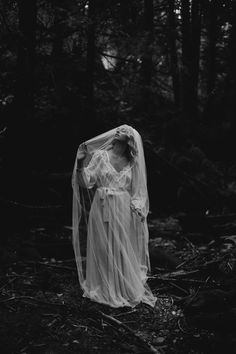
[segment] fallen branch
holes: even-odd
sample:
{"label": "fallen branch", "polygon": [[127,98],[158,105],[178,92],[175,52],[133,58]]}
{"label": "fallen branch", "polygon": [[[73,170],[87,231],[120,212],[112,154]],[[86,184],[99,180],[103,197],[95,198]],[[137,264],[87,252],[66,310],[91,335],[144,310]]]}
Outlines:
{"label": "fallen branch", "polygon": [[1,135],[6,132],[7,128],[5,127],[0,131],[0,135]]}
{"label": "fallen branch", "polygon": [[16,275],[15,277],[11,279],[0,288],[0,292],[8,285],[14,282],[17,278]]}
{"label": "fallen branch", "polygon": [[190,271],[188,272],[181,270],[167,273],[159,275],[155,275],[150,278],[152,278],[162,280],[175,279],[173,278],[179,277],[177,278],[183,277],[187,277],[191,275],[196,274],[200,272],[201,271],[197,269],[197,270]]}
{"label": "fallen branch", "polygon": [[170,284],[174,287],[188,295],[189,295],[189,292],[183,288],[178,285],[174,283],[172,282],[174,281],[170,281]]}
{"label": "fallen branch", "polygon": [[70,272],[72,271],[76,272],[76,268],[66,266],[56,265],[48,263],[45,263],[37,261],[24,261],[22,262],[28,265],[32,265],[34,266],[36,265],[43,266],[55,269],[70,271]]}
{"label": "fallen branch", "polygon": [[56,269],[64,270],[68,271],[72,271],[76,272],[76,268],[74,268],[66,266],[55,265],[47,263],[39,262],[32,262],[43,266],[44,266]]}
{"label": "fallen branch", "polygon": [[39,304],[49,306],[53,306],[66,307],[66,305],[64,304],[50,302],[46,302],[35,298],[34,297],[26,296],[13,296],[13,297],[5,299],[0,301],[0,305],[2,302],[3,304],[8,302],[15,301],[20,301],[28,303],[29,302],[25,300],[28,300],[33,301]]}
{"label": "fallen branch", "polygon": [[160,354],[160,352],[150,344],[138,335],[129,327],[122,322],[109,315],[104,314],[103,312],[99,311],[99,313],[104,320],[109,323],[113,325],[119,329],[121,327],[138,340],[146,349],[145,353],[151,353]]}

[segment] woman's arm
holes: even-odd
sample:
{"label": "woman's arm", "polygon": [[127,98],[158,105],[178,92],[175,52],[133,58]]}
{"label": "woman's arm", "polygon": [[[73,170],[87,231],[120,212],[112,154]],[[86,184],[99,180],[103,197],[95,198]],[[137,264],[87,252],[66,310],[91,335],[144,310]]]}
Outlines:
{"label": "woman's arm", "polygon": [[132,211],[139,216],[142,222],[145,221],[147,214],[148,195],[147,193],[146,182],[143,177],[142,179],[141,171],[135,169],[136,165],[132,170],[131,192],[131,204],[130,206]]}
{"label": "woman's arm", "polygon": [[80,183],[82,187],[91,188],[95,185],[100,168],[101,163],[102,159],[102,151],[98,150],[99,151],[94,152],[91,159],[86,167],[83,167],[83,162],[84,158],[88,155],[86,149],[84,154],[83,150],[81,151],[78,152],[80,153],[76,156],[80,158],[77,161],[77,173],[79,177],[79,181],[83,180],[82,181],[82,183]]}

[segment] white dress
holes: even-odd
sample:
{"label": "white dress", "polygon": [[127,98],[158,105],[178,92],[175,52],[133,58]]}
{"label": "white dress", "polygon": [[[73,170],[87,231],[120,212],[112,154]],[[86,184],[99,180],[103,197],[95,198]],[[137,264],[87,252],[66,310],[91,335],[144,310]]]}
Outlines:
{"label": "white dress", "polygon": [[85,296],[97,302],[106,304],[113,307],[129,306],[133,307],[141,301],[153,306],[155,305],[156,299],[149,288],[146,283],[149,264],[149,256],[148,252],[140,252],[140,249],[148,248],[143,238],[143,232],[148,232],[146,221],[142,223],[138,215],[131,211],[131,204],[138,204],[139,200],[132,200],[131,194],[132,188],[132,168],[130,164],[118,172],[110,162],[108,154],[106,150],[100,150],[94,154],[88,166],[83,169],[83,178],[87,188],[91,188],[96,184],[97,189],[94,196],[89,215],[87,234],[86,274],[83,286]]}

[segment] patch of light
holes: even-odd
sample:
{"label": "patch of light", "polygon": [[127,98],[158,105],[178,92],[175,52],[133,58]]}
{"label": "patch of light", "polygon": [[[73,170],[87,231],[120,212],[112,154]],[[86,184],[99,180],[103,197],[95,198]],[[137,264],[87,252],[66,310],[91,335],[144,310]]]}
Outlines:
{"label": "patch of light", "polygon": [[114,70],[116,66],[117,62],[117,58],[115,57],[117,54],[117,50],[113,48],[107,48],[106,50],[101,57],[102,62],[105,69],[108,70]]}
{"label": "patch of light", "polygon": [[179,9],[175,9],[175,14],[176,14],[178,19],[181,19],[181,10]]}

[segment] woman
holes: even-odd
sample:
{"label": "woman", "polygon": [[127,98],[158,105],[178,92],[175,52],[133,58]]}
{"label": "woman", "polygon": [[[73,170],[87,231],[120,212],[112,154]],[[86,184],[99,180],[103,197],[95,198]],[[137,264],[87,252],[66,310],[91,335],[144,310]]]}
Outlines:
{"label": "woman", "polygon": [[[87,297],[94,301],[116,307],[129,306],[133,307],[142,301],[152,306],[155,305],[156,300],[146,283],[147,277],[147,272],[150,268],[148,246],[148,231],[146,218],[149,206],[146,179],[146,171],[142,141],[138,132],[130,126],[123,125],[88,141],[80,146],[78,150],[73,175],[73,243],[80,284],[84,292],[83,296]],[[85,196],[86,189],[90,191],[96,189],[93,198],[86,208]],[[81,218],[83,210],[86,219],[86,209],[88,209],[89,218],[81,233]],[[85,233],[87,237],[87,245],[83,248],[83,241]],[[86,258],[81,255],[81,250],[85,248]],[[81,194],[80,186],[84,187]]]}

